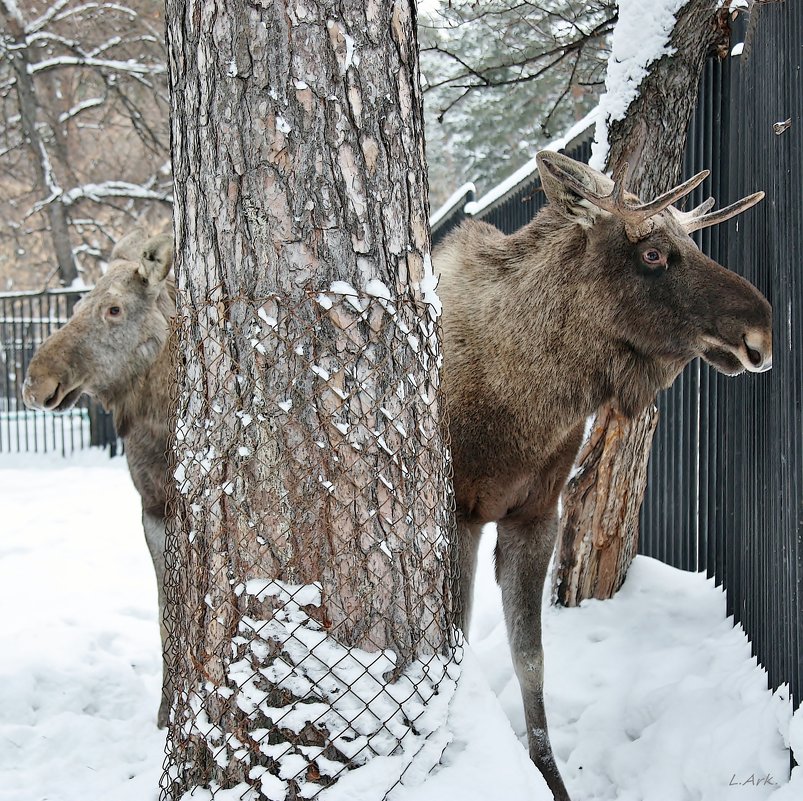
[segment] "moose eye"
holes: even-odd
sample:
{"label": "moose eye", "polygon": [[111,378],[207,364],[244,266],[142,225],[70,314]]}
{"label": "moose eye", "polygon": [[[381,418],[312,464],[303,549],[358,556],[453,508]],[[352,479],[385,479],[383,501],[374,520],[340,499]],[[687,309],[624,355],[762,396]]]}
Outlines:
{"label": "moose eye", "polygon": [[643,252],[641,256],[642,262],[650,268],[665,267],[667,266],[667,259],[664,253],[655,248],[649,248]]}

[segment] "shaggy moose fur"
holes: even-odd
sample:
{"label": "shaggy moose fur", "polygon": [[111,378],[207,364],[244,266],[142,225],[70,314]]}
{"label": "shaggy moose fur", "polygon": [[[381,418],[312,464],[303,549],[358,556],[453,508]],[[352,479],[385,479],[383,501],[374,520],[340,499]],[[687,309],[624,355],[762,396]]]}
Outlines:
{"label": "shaggy moose fur", "polygon": [[[77,305],[70,322],[43,342],[28,369],[23,391],[24,403],[33,408],[61,411],[71,408],[83,393],[94,396],[112,413],[117,431],[124,440],[130,475],[141,498],[143,527],[156,572],[159,597],[160,619],[164,609],[164,530],[169,430],[168,415],[173,374],[167,343],[170,321],[175,313],[175,289],[169,274],[173,256],[172,236],[162,235],[148,240],[139,228],[120,241],[112,252],[109,270]],[[166,726],[172,693],[167,666],[163,667],[163,698],[158,714],[158,726]],[[163,622],[160,628],[164,647],[165,631]]]}
{"label": "shaggy moose fur", "polygon": [[[550,202],[527,226],[508,237],[483,222],[467,221],[444,241],[433,256],[443,303],[444,383],[448,402],[458,516],[463,627],[467,631],[481,525],[497,522],[496,575],[501,588],[510,647],[524,702],[530,754],[558,801],[569,799],[552,754],[544,709],[541,616],[542,588],[556,537],[558,499],[581,443],[586,417],[610,400],[627,416],[639,412],[670,384],[685,364],[698,355],[725,374],[768,369],[771,364],[771,311],[768,302],[751,284],[702,255],[686,232],[723,219],[723,213],[702,218],[710,203],[688,215],[670,207],[643,220],[622,204],[621,214],[601,210],[593,201],[617,194],[611,179],[564,156],[546,152],[538,154],[542,185]],[[758,194],[745,201],[739,210],[761,198]]]}

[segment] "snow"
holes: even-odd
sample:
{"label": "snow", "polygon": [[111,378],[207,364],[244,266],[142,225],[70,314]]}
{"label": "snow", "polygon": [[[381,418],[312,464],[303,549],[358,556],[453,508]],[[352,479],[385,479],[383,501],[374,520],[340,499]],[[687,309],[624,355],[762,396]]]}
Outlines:
{"label": "snow", "polygon": [[[0,801],[157,801],[165,735],[155,728],[161,672],[154,578],[139,521],[139,504],[123,461],[95,451],[63,459],[57,456],[0,454],[0,503],[4,511],[0,567],[0,606],[7,611],[1,621],[0,684],[4,714],[0,720]],[[639,556],[621,592],[610,602],[585,602],[579,609],[545,609],[546,706],[557,760],[574,801],[756,801],[799,801],[803,796],[803,768],[797,768],[789,782],[787,743],[803,757],[803,709],[794,716],[783,692],[770,693],[741,630],[726,620],[724,594],[701,575],[684,573]],[[482,540],[471,650],[463,654],[462,675],[446,720],[390,796],[391,801],[547,801],[551,796],[520,744],[524,737],[523,713],[505,639],[498,590],[493,580],[493,531]],[[379,801],[407,757],[389,755],[347,775],[321,797],[322,801]],[[254,593],[303,594],[295,602],[316,601],[316,588],[262,582],[247,588]],[[441,766],[430,773],[418,768],[442,753]],[[241,797],[241,789],[215,794],[216,799]]]}
{"label": "snow", "polygon": [[649,66],[655,61],[674,52],[669,43],[678,12],[688,0],[653,0],[647,4],[642,0],[618,0],[618,19],[612,35],[611,51],[606,70],[605,90],[599,102],[600,114],[596,122],[596,130],[590,166],[601,171],[605,169],[608,151],[608,129],[611,121],[623,119],[630,105],[638,96],[640,84],[648,73]]}
{"label": "snow", "polygon": [[424,300],[430,307],[436,316],[440,315],[442,311],[442,304],[437,292],[437,287],[440,277],[435,275],[430,253],[424,254],[424,274],[420,284],[420,290]]}
{"label": "snow", "polygon": [[376,278],[370,278],[365,285],[365,293],[371,297],[380,298],[389,301],[392,299],[390,290],[384,282]]}
{"label": "snow", "polygon": [[740,56],[743,52],[744,46],[744,42],[740,42],[735,44],[731,50],[731,56]]}

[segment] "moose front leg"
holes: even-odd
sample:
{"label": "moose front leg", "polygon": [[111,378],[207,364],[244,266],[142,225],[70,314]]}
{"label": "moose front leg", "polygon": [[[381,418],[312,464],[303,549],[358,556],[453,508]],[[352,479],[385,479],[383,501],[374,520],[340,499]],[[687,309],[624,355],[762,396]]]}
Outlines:
{"label": "moose front leg", "polygon": [[543,654],[541,628],[542,591],[556,536],[557,520],[554,516],[546,520],[526,523],[503,521],[497,524],[498,534],[496,553],[496,577],[501,589],[507,632],[515,671],[520,685],[524,706],[530,757],[543,776],[556,801],[569,801],[569,796],[556,765],[549,738],[544,705],[543,682]]}

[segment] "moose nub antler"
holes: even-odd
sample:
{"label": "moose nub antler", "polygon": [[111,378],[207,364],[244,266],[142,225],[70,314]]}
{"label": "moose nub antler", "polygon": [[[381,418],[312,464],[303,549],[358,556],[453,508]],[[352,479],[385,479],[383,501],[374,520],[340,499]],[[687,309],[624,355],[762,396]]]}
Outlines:
{"label": "moose nub antler", "polygon": [[714,198],[709,198],[697,207],[688,212],[684,212],[673,208],[672,211],[675,217],[687,233],[690,233],[720,223],[740,214],[761,201],[765,195],[764,191],[759,191],[737,201],[724,208],[712,213],[708,213],[715,203]]}
{"label": "moose nub antler", "polygon": [[597,207],[618,217],[624,221],[628,238],[634,242],[650,233],[653,225],[645,225],[650,219],[693,190],[709,175],[709,170],[704,170],[672,189],[645,203],[630,203],[625,198],[625,179],[629,164],[622,163],[613,175],[613,188],[609,195],[601,195],[590,189],[575,177],[554,164],[546,162],[544,164],[554,176],[578,195]]}

